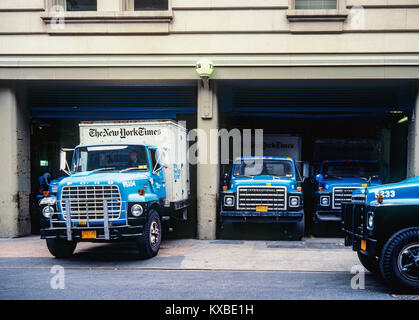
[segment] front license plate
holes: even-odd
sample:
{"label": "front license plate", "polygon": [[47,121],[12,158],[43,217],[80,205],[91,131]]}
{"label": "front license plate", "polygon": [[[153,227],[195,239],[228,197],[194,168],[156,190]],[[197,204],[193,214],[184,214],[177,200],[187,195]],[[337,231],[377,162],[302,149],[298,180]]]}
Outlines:
{"label": "front license plate", "polygon": [[96,239],[97,235],[95,230],[90,230],[86,231],[82,231],[82,239]]}
{"label": "front license plate", "polygon": [[268,211],[268,207],[266,206],[256,206],[256,211],[259,212],[266,212]]}
{"label": "front license plate", "polygon": [[361,250],[366,251],[367,247],[367,243],[366,240],[361,240]]}

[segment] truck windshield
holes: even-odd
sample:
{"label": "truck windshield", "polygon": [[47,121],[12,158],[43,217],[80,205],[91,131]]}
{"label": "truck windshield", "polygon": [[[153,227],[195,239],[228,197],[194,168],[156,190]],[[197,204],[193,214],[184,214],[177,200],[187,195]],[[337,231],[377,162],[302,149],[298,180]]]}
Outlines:
{"label": "truck windshield", "polygon": [[348,162],[343,162],[341,163],[325,163],[323,166],[322,173],[325,178],[330,177],[355,177],[368,178],[370,177],[375,178],[379,176],[379,168],[377,163],[370,163]]}
{"label": "truck windshield", "polygon": [[100,146],[96,146],[80,147],[75,150],[72,166],[72,172],[99,171],[119,171],[127,169],[148,170],[146,151],[144,146],[128,145],[102,145]]}
{"label": "truck windshield", "polygon": [[253,160],[249,160],[243,161],[239,163],[234,164],[233,169],[233,175],[237,177],[238,176],[259,176],[263,175],[281,177],[294,177],[294,172],[293,165],[292,161],[286,160],[265,160],[267,159],[260,160],[257,159]]}

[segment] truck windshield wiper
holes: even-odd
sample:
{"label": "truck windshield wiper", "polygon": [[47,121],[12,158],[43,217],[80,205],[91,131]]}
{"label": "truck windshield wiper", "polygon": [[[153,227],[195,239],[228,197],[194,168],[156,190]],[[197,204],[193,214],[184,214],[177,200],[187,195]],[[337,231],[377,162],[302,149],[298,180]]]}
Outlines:
{"label": "truck windshield wiper", "polygon": [[92,170],[91,172],[105,171],[110,170],[115,170],[115,167],[107,167],[103,168],[100,168]]}
{"label": "truck windshield wiper", "polygon": [[131,167],[129,168],[127,168],[119,171],[120,173],[129,171],[138,170],[146,170],[145,168]]}

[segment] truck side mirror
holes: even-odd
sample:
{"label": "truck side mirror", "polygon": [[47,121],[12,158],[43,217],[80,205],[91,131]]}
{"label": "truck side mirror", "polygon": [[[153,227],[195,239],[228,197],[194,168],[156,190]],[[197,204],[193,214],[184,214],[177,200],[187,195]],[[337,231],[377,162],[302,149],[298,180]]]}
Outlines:
{"label": "truck side mirror", "polygon": [[62,150],[60,152],[60,171],[62,171],[66,173],[68,175],[70,175],[69,168],[66,158],[66,151]]}
{"label": "truck side mirror", "polygon": [[319,181],[323,179],[323,178],[322,174],[317,174],[316,176],[316,180]]}
{"label": "truck side mirror", "polygon": [[309,177],[309,173],[310,167],[308,162],[304,162],[303,167],[303,178],[305,179]]}

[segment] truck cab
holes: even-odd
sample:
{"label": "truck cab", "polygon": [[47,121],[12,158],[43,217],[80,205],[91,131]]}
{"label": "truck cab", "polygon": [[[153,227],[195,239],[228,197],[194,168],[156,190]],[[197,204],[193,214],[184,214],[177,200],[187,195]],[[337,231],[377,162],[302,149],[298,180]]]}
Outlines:
{"label": "truck cab", "polygon": [[[41,226],[41,238],[46,240],[49,251],[56,257],[68,257],[74,252],[77,242],[84,241],[100,242],[129,240],[136,241],[140,258],[150,258],[158,253],[162,237],[162,222],[174,219],[186,219],[185,211],[188,204],[188,190],[184,189],[182,198],[176,199],[178,189],[171,177],[176,174],[176,182],[184,186],[188,185],[181,176],[187,177],[187,173],[175,169],[181,166],[185,172],[188,165],[182,161],[162,163],[163,153],[157,146],[145,143],[134,137],[123,142],[113,137],[114,142],[104,139],[97,143],[82,143],[74,149],[71,165],[69,167],[69,176],[57,181],[49,196],[41,200],[42,211]],[[113,129],[117,132],[124,132],[124,138],[133,123],[124,126],[115,125]],[[173,127],[174,123],[147,123],[148,126],[156,125],[164,128]],[[182,155],[186,150],[186,142],[181,145],[174,144],[172,149],[182,147]],[[65,162],[66,157],[63,151],[61,158],[63,171],[68,166]],[[167,135],[165,140],[170,144],[170,137],[174,135]],[[170,154],[170,149],[165,151]]]}
{"label": "truck cab", "polygon": [[341,221],[341,204],[345,201],[351,200],[352,194],[357,189],[369,186],[381,185],[378,162],[367,160],[326,160],[321,162],[319,172],[315,177],[314,200],[315,210],[313,218],[315,222],[324,221]]}
{"label": "truck cab", "polygon": [[353,193],[351,201],[342,204],[343,220],[343,230],[345,234],[345,246],[351,246],[357,252],[360,261],[366,269],[374,273],[381,274],[391,287],[398,290],[419,292],[419,177],[414,177],[398,183],[362,188]]}
{"label": "truck cab", "polygon": [[[300,176],[293,158],[271,156],[273,157],[244,157],[236,158],[229,173],[225,177],[225,181],[221,195],[221,210],[220,214],[222,223],[227,222],[246,222],[287,223],[293,225],[295,229],[295,237],[300,240],[304,233],[304,221],[303,194],[301,184],[303,179]],[[307,167],[304,171],[308,171]]]}

